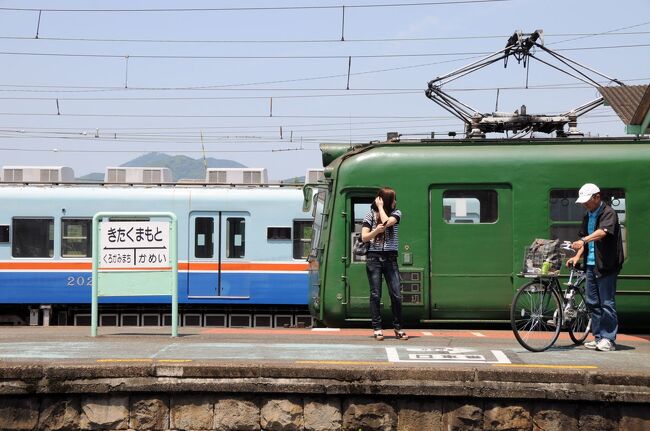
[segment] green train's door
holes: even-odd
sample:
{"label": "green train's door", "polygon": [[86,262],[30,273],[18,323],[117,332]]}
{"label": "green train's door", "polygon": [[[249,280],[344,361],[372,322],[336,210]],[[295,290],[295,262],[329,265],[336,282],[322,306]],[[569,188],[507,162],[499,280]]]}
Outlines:
{"label": "green train's door", "polygon": [[431,288],[430,292],[431,314],[432,319],[460,318],[467,319],[482,319],[505,318],[512,296],[512,265],[513,259],[512,224],[512,189],[510,185],[492,185],[476,184],[466,185],[445,184],[432,186],[430,193]]}
{"label": "green train's door", "polygon": [[[346,320],[351,321],[370,321],[369,296],[369,285],[366,272],[365,256],[355,256],[353,252],[354,237],[361,232],[363,219],[370,211],[370,207],[376,194],[375,190],[371,192],[357,192],[349,194],[346,203],[346,219],[347,227],[345,231],[346,257],[344,261],[346,266],[343,280],[346,284]],[[401,265],[403,249],[400,249],[400,268],[401,288],[403,299],[403,317],[405,321],[418,321],[425,312],[426,294],[422,290],[422,268]],[[385,279],[382,285],[381,311],[384,324],[389,324],[392,320],[390,306],[390,299]],[[399,241],[403,244],[406,239],[401,237]]]}
{"label": "green train's door", "polygon": [[[365,256],[356,256],[353,252],[354,236],[361,233],[363,219],[371,210],[370,208],[375,196],[376,192],[366,193],[360,192],[348,196],[346,203],[346,212],[348,216],[346,217],[345,242],[346,266],[345,270],[346,296],[345,300],[346,306],[346,319],[370,319],[369,300],[369,286],[366,271]],[[385,290],[382,295],[382,304],[389,300]]]}

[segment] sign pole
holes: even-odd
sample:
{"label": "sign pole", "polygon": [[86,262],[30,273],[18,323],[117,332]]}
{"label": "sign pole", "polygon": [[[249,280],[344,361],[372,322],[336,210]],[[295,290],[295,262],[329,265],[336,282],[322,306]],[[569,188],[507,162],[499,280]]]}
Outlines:
{"label": "sign pole", "polygon": [[171,288],[172,292],[172,337],[178,337],[178,269],[177,246],[177,219],[175,215],[172,214],[170,226],[170,259],[172,267],[172,284]]}
{"label": "sign pole", "polygon": [[92,258],[93,262],[92,267],[92,292],[91,315],[91,337],[97,337],[98,315],[98,270],[99,248],[100,241],[98,235],[99,214],[97,214],[93,217],[92,224]]}

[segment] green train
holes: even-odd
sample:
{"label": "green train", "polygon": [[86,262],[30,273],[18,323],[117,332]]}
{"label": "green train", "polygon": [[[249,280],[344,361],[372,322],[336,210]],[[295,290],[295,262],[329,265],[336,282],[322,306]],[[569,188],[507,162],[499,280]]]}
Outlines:
{"label": "green train", "polygon": [[[426,140],[372,143],[356,146],[321,144],[325,180],[316,194],[314,234],[310,263],[310,308],[313,316],[326,327],[370,326],[369,291],[364,259],[352,253],[354,234],[361,231],[361,223],[378,189],[387,185],[397,191],[397,206],[401,211],[399,264],[402,281],[404,322],[408,328],[446,322],[509,322],[509,307],[515,291],[526,281],[516,275],[521,272],[524,250],[536,238],[575,239],[584,210],[575,200],[579,186],[589,181],[598,184],[606,199],[618,213],[623,228],[625,261],[618,283],[617,304],[621,328],[650,327],[650,180],[650,140],[640,138],[550,139],[522,140]],[[390,313],[388,294],[384,284],[382,313]],[[313,195],[305,190],[306,200]]]}

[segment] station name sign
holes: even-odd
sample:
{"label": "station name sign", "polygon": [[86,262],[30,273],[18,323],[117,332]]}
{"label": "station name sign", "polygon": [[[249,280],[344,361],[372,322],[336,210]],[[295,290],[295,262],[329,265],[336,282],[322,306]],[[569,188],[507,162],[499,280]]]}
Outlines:
{"label": "station name sign", "polygon": [[137,221],[105,221],[100,224],[100,255],[98,261],[99,269],[110,270],[171,270],[169,234],[169,222]]}

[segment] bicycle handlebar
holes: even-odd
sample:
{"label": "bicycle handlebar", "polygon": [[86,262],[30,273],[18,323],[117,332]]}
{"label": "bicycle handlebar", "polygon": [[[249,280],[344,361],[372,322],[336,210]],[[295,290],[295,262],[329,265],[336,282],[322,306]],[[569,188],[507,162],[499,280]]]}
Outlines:
{"label": "bicycle handlebar", "polygon": [[563,241],[562,246],[561,244],[561,249],[568,251],[570,251],[574,252],[573,248],[571,247],[572,243],[571,241]]}

